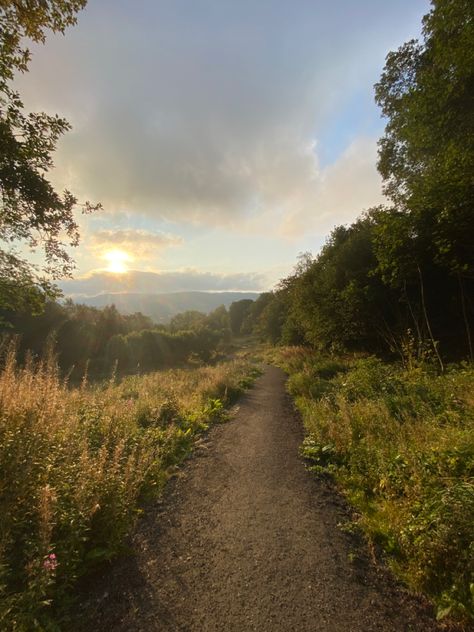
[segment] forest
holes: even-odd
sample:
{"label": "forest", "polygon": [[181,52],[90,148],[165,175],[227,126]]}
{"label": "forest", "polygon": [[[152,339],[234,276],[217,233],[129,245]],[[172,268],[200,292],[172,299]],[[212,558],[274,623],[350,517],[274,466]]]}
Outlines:
{"label": "forest", "polygon": [[80,380],[86,372],[91,378],[108,378],[114,371],[120,374],[143,372],[182,364],[192,356],[201,361],[209,361],[230,339],[231,334],[229,314],[223,305],[209,314],[194,311],[184,312],[173,317],[168,325],[157,325],[149,318],[140,313],[121,315],[113,305],[101,309],[73,303],[68,300],[63,303],[52,301],[46,302],[42,313],[34,315],[30,313],[4,313],[3,329],[5,341],[16,338],[19,357],[23,358],[30,354],[38,358],[52,351],[56,353],[58,362],[63,374],[68,374],[71,380]]}

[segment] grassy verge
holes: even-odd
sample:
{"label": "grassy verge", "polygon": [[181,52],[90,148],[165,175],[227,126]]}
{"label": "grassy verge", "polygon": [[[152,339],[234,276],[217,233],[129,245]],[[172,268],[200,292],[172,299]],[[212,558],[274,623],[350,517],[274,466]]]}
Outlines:
{"label": "grassy verge", "polygon": [[160,493],[166,480],[191,449],[196,435],[214,422],[226,419],[225,409],[254,379],[257,370],[248,362],[240,360],[189,370],[173,370],[126,378],[118,384],[112,382],[72,389],[60,378],[54,362],[18,367],[12,352],[0,377],[0,630],[58,630],[56,623],[67,609],[76,581],[118,553],[144,502]]}
{"label": "grassy verge", "polygon": [[289,372],[288,388],[302,414],[307,433],[302,449],[313,470],[332,474],[360,514],[360,525],[372,540],[383,547],[394,569],[411,587],[428,595],[436,605],[439,619],[449,614],[470,622],[474,617],[474,369],[467,366],[452,367],[441,377],[428,367],[405,371],[400,366],[386,364],[374,358],[344,359],[321,358],[306,349],[288,348],[276,352],[276,361]]}

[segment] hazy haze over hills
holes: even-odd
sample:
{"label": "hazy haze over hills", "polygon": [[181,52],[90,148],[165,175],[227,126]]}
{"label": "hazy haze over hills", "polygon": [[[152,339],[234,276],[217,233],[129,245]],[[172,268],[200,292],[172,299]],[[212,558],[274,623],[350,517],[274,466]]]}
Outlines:
{"label": "hazy haze over hills", "polygon": [[207,313],[222,305],[228,307],[232,302],[244,299],[250,299],[254,300],[260,295],[255,292],[214,292],[182,291],[184,292],[160,293],[104,293],[93,296],[79,296],[74,297],[75,302],[101,308],[107,305],[114,304],[121,313],[130,314],[138,311],[151,318],[158,323],[165,323],[178,313],[189,310],[195,310]]}
{"label": "hazy haze over hills", "polygon": [[63,280],[58,284],[65,295],[74,299],[79,296],[93,296],[104,293],[125,293],[134,294],[139,293],[150,294],[199,291],[197,292],[259,292],[271,289],[262,274],[204,272],[193,269],[185,269],[177,271],[165,271],[161,272],[132,270],[119,274],[103,270],[94,272],[84,276]]}
{"label": "hazy haze over hills", "polygon": [[130,270],[121,274],[104,271],[97,271],[85,276],[61,281],[59,284],[66,298],[70,298],[75,302],[101,308],[107,305],[114,304],[120,312],[127,314],[139,311],[159,323],[164,323],[178,313],[189,310],[196,310],[207,313],[222,305],[228,306],[234,301],[247,298],[256,299],[262,291],[268,290],[262,275],[241,273],[229,274],[208,273],[190,269],[171,272],[159,272]]}

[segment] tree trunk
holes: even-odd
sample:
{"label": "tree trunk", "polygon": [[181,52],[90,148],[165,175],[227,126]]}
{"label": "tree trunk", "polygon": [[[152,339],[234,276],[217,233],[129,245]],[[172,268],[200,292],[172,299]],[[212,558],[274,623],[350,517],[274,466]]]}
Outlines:
{"label": "tree trunk", "polygon": [[427,312],[425,300],[424,285],[422,273],[420,266],[417,266],[419,276],[420,284],[421,301],[425,322],[427,327],[431,342],[439,363],[441,372],[444,373],[444,365],[431,329],[431,327]]}
{"label": "tree trunk", "polygon": [[469,357],[472,364],[474,358],[472,340],[469,322],[466,306],[464,290],[461,274],[458,271],[458,280],[460,288],[462,310],[467,339],[469,352]]}
{"label": "tree trunk", "polygon": [[404,281],[404,286],[403,286],[405,298],[409,309],[409,311],[416,329],[417,339],[417,360],[421,359],[423,344],[423,338],[418,321],[415,315],[407,292],[406,285],[406,281]]}

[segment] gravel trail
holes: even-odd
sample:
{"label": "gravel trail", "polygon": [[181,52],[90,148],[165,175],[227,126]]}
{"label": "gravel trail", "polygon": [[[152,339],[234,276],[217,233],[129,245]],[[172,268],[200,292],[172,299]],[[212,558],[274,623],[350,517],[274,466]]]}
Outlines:
{"label": "gravel trail", "polygon": [[426,604],[404,591],[385,570],[371,561],[365,544],[339,527],[349,518],[345,503],[328,483],[317,479],[306,470],[298,452],[302,437],[301,424],[284,389],[285,375],[276,367],[268,367],[253,389],[240,400],[238,410],[230,422],[214,427],[199,444],[194,455],[170,484],[162,501],[142,519],[132,540],[132,551],[95,582],[83,607],[83,625],[86,630],[125,632],[208,632],[318,632],[425,631],[442,629],[433,619]]}

